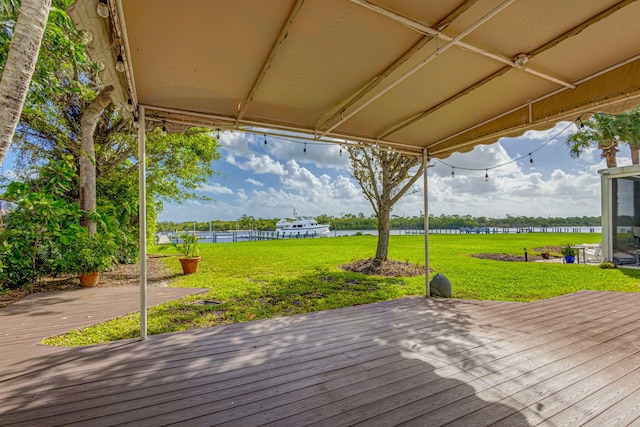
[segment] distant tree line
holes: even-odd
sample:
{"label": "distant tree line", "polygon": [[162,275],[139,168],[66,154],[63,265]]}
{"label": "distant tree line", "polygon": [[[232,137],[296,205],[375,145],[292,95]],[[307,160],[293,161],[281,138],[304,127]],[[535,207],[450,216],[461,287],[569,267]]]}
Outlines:
{"label": "distant tree line", "polygon": [[[437,216],[429,215],[429,229],[454,229],[466,227],[488,227],[492,228],[543,227],[593,227],[601,225],[601,217],[546,217],[507,216],[503,218],[474,217],[470,215],[442,215]],[[222,231],[255,229],[264,231],[275,230],[275,225],[281,218],[270,219],[258,218],[251,216],[244,215],[236,221],[213,220],[204,222],[177,222],[165,221],[157,223],[157,231],[161,232],[190,230],[201,231]],[[356,214],[346,214],[341,217],[336,217],[324,214],[314,217],[321,224],[329,223],[332,229],[345,230],[373,230],[377,228],[377,220],[374,215],[366,217],[363,213]],[[410,217],[391,215],[391,229],[423,229],[424,216],[416,216]]]}

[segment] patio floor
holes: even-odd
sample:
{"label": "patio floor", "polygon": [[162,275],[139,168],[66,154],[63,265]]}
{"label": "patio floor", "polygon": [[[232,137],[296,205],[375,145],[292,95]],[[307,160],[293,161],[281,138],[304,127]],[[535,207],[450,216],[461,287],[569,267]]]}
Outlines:
{"label": "patio floor", "polygon": [[[24,356],[23,369],[0,375],[0,425],[208,425],[259,425],[300,426],[309,424],[335,427],[345,425],[479,425],[640,425],[640,294],[585,291],[533,303],[521,303],[411,298],[328,311],[150,337],[146,342],[130,341],[73,349],[48,349]],[[12,356],[3,350],[3,370]]]}

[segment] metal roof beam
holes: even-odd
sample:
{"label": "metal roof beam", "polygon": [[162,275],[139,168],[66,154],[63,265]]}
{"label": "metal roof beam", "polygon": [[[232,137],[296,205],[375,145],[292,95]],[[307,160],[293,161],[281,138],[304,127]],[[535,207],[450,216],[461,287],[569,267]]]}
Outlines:
{"label": "metal roof beam", "polygon": [[[415,55],[434,38],[430,36],[425,36],[406,52],[397,60],[381,73],[376,76],[363,88],[359,90],[356,94],[349,97],[347,101],[340,103],[341,107],[332,115],[321,123],[316,126],[316,129],[321,130],[335,121],[342,118],[345,111],[370,92],[387,78],[393,72]],[[438,23],[438,28],[444,28],[448,25],[465,11],[479,0],[468,0],[460,6]]]}
{"label": "metal roof beam", "polygon": [[[327,129],[321,132],[322,136],[329,134],[333,130],[340,125],[375,101],[406,79],[450,48],[458,43],[462,39],[513,3],[516,0],[505,0],[498,6],[478,20],[462,32],[432,53],[423,60],[378,92],[369,99],[345,115],[343,114],[339,120]],[[357,2],[362,0],[351,0]],[[346,112],[343,108],[343,113]]]}
{"label": "metal roof beam", "polygon": [[[462,41],[456,36],[455,45],[470,51],[492,59],[531,74],[569,88],[576,88],[572,84],[559,79],[555,77],[530,68],[526,67],[524,63],[518,62],[517,58],[522,58],[526,62],[530,57],[530,55],[523,56],[519,55],[513,60]],[[353,2],[402,24],[422,34],[429,35],[447,42],[454,40],[454,37],[445,34],[437,30],[424,25],[364,0],[350,0]]]}

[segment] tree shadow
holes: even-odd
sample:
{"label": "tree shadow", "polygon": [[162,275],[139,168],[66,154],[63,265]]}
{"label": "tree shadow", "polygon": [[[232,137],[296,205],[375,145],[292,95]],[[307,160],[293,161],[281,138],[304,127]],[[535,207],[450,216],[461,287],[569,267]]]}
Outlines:
{"label": "tree shadow", "polygon": [[[439,420],[456,420],[490,404],[501,414],[513,415],[520,424],[527,425],[523,416],[519,418],[516,409],[498,402],[502,395],[488,402],[479,396],[479,372],[496,357],[499,348],[491,344],[503,334],[498,325],[484,322],[475,312],[489,309],[486,304],[455,300],[437,300],[414,297],[398,300],[150,337],[147,341],[130,340],[103,345],[60,350],[28,359],[29,370],[7,374],[0,382],[0,425],[11,423],[50,425],[81,423],[160,425],[177,422],[206,425],[222,423],[253,425],[271,422],[278,425],[297,425],[312,423],[345,425],[372,421],[428,423]],[[365,281],[365,286],[374,286],[373,282]]]}

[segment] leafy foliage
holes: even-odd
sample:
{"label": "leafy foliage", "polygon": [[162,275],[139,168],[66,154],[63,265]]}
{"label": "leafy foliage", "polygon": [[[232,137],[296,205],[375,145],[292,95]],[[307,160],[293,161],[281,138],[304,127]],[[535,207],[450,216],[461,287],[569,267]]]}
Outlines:
{"label": "leafy foliage", "polygon": [[[74,0],[54,0],[37,65],[13,145],[17,160],[13,168],[17,180],[8,187],[5,199],[16,204],[8,219],[9,224],[0,241],[0,264],[3,268],[1,286],[20,286],[36,280],[44,274],[53,274],[71,269],[63,258],[65,247],[73,238],[83,239],[84,231],[78,224],[79,177],[76,171],[81,155],[81,127],[83,115],[102,88],[95,64],[91,62],[84,45],[84,34],[76,30],[65,10]],[[123,118],[111,104],[100,113],[94,134],[97,201],[97,212],[90,213],[90,220],[98,224],[100,234],[115,245],[108,244],[118,262],[134,262],[137,258],[138,207],[137,134],[131,121]],[[184,134],[163,135],[158,131],[147,133],[147,234],[153,234],[157,215],[166,200],[180,201],[196,196],[195,190],[215,174],[212,164],[219,156],[216,139],[206,129],[191,129]],[[19,2],[15,0],[0,0],[0,71],[5,61]],[[45,171],[57,168],[64,176],[64,181],[52,181],[57,193],[45,193]],[[55,235],[39,234],[44,226],[56,229]],[[48,210],[45,216],[31,219],[28,213]],[[44,167],[33,180],[34,168]],[[28,254],[28,258],[16,257],[20,253]]]}
{"label": "leafy foliage", "polygon": [[407,156],[403,154],[382,149],[373,149],[351,144],[348,148],[354,178],[359,184],[365,196],[371,204],[378,222],[378,244],[376,249],[375,260],[382,261],[387,259],[389,237],[390,231],[390,213],[392,208],[409,189],[421,175],[425,166],[421,159],[415,156]]}
{"label": "leafy foliage", "polygon": [[101,272],[111,270],[115,261],[116,244],[108,234],[88,234],[85,230],[74,235],[69,246],[70,250],[63,258],[64,265],[61,269],[64,273],[83,274],[91,272]]}
{"label": "leafy foliage", "polygon": [[608,167],[616,167],[616,154],[619,150],[617,146],[621,143],[629,146],[635,154],[634,163],[638,163],[637,151],[640,147],[640,105],[634,111],[616,115],[601,113],[594,113],[590,119],[581,123],[581,127],[578,131],[567,138],[567,143],[571,157],[578,158],[585,154],[591,146],[595,146],[602,150],[601,157],[606,159]]}
{"label": "leafy foliage", "polygon": [[200,252],[199,247],[199,240],[198,236],[192,233],[184,232],[180,237],[181,243],[174,242],[173,244],[180,252],[184,258],[193,258],[198,256]]}
{"label": "leafy foliage", "polygon": [[82,213],[77,203],[71,203],[65,200],[64,196],[75,176],[75,167],[70,156],[65,156],[59,161],[42,167],[38,176],[31,182],[14,182],[8,185],[7,189],[2,198],[16,205],[9,213],[6,227],[0,234],[0,262],[4,267],[0,273],[0,288],[16,288],[36,281],[45,274],[54,274],[60,271],[61,261],[75,235],[83,230],[79,223]]}

